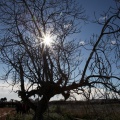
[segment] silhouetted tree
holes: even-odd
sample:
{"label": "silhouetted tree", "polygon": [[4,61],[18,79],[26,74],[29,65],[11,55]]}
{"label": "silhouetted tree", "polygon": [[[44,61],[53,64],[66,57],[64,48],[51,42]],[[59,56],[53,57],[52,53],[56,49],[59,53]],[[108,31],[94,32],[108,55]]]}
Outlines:
{"label": "silhouetted tree", "polygon": [[3,98],[1,98],[1,102],[6,102],[7,100],[7,98],[5,97]]}
{"label": "silhouetted tree", "polygon": [[[18,94],[26,104],[27,102],[35,112],[34,120],[43,120],[43,114],[47,109],[50,98],[57,94],[61,94],[64,96],[65,100],[69,98],[71,90],[79,94],[83,94],[88,99],[93,96],[93,92],[103,95],[102,89],[111,92],[119,95],[119,85],[120,76],[119,71],[120,67],[118,66],[120,57],[120,42],[119,38],[120,32],[119,22],[120,18],[120,9],[113,9],[114,12],[109,14],[112,16],[107,16],[107,13],[104,14],[104,21],[95,21],[102,26],[101,32],[97,37],[93,36],[88,43],[90,44],[85,44],[80,42],[75,35],[80,32],[80,23],[86,20],[86,17],[84,13],[84,10],[79,4],[80,1],[70,0],[17,0],[0,0],[0,8],[1,34],[0,42],[1,54],[1,61],[8,66],[7,72],[4,78],[7,82],[11,82],[12,87],[16,85],[21,87]],[[35,95],[37,95],[41,98],[36,104],[30,101],[28,98]],[[84,48],[88,50],[88,54],[87,61],[83,59],[81,54],[82,50],[85,55]],[[48,41],[52,39],[51,43],[47,43],[46,40]],[[10,81],[8,78],[12,76],[12,81]],[[118,70],[115,74],[114,70]]]}

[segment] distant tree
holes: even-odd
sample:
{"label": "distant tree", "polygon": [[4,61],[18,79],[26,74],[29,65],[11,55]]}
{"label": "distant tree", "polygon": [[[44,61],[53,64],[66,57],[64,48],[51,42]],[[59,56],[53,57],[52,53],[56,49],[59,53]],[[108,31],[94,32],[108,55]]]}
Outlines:
{"label": "distant tree", "polygon": [[[43,113],[47,110],[49,99],[58,94],[62,94],[66,101],[70,96],[70,91],[75,92],[83,95],[88,99],[93,97],[93,93],[97,93],[97,95],[103,95],[104,90],[111,93],[110,95],[114,93],[118,96],[120,91],[120,76],[119,72],[120,66],[119,67],[120,53],[120,28],[119,24],[120,20],[120,9],[112,9],[113,13],[106,13],[103,15],[108,17],[101,21],[99,20],[95,22],[103,27],[99,35],[95,37],[95,34],[89,41],[85,41],[89,43],[84,45],[84,42],[80,42],[76,35],[80,33],[81,22],[86,21],[86,17],[83,8],[79,4],[80,0],[28,0],[0,0],[0,20],[1,26],[0,43],[1,53],[0,57],[2,62],[8,66],[7,72],[3,79],[11,83],[10,85],[14,86],[16,85],[20,87],[18,94],[22,99],[26,103],[30,105],[30,106],[35,112],[34,120],[43,120]],[[40,97],[38,103],[31,102],[29,98],[36,95]],[[84,55],[87,50],[87,60],[82,58],[82,50]],[[12,81],[8,78],[12,77]],[[109,14],[112,16],[107,16]]]}
{"label": "distant tree", "polygon": [[1,98],[1,102],[6,102],[7,100],[7,98],[5,97],[3,98]]}

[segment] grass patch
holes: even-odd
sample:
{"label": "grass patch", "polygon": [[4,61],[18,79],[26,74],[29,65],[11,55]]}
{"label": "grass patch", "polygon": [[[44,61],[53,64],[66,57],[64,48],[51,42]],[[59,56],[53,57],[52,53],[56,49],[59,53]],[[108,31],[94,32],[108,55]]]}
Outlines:
{"label": "grass patch", "polygon": [[30,114],[26,114],[22,115],[20,114],[17,114],[13,115],[8,115],[6,116],[6,120],[32,120],[33,116]]}
{"label": "grass patch", "polygon": [[[85,105],[71,104],[73,105],[67,104],[68,105],[64,104],[65,105],[50,105],[48,110],[45,112],[44,116],[44,120],[74,120],[75,118],[79,118],[85,120],[120,120],[120,104],[113,104],[97,105]],[[33,116],[33,114],[19,115],[21,114],[16,114],[12,115],[7,115],[6,120],[32,120]]]}

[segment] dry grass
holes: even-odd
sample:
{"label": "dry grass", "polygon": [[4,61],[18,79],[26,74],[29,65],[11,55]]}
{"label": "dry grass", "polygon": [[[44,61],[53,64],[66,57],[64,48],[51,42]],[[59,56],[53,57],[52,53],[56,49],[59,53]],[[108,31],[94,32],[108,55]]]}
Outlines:
{"label": "dry grass", "polygon": [[56,109],[55,108],[55,106],[51,106],[50,109],[51,112],[55,112],[58,110],[55,110],[57,109],[59,109],[59,110],[61,115],[65,115],[66,114],[72,116],[74,118],[79,118],[87,120],[120,120],[120,104],[108,104],[100,105],[102,104],[96,105],[92,105],[88,104],[90,105],[82,104],[84,105],[74,104],[69,105],[71,104],[67,105],[59,105],[59,107],[57,106]]}
{"label": "dry grass", "polygon": [[[90,105],[85,104],[79,105],[81,104],[77,104],[71,103],[73,104],[55,105],[50,105],[49,110],[44,114],[45,118],[45,120],[75,120],[75,118],[79,118],[79,120],[120,120],[120,104],[106,104],[100,105],[102,104],[96,105],[98,104]],[[27,115],[23,116],[15,114],[14,108],[0,108],[0,120],[23,120],[24,117],[24,120],[32,120],[32,115]]]}

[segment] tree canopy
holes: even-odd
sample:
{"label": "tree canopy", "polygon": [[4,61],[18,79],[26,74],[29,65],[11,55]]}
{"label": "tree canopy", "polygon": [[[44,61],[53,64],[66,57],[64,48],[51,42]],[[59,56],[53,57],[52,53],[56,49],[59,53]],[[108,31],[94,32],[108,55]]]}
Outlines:
{"label": "tree canopy", "polygon": [[[19,94],[24,102],[29,103],[32,109],[36,111],[39,109],[42,114],[47,108],[46,104],[50,99],[52,97],[57,94],[62,94],[66,100],[70,97],[70,93],[73,92],[84,95],[87,99],[92,98],[94,93],[99,93],[96,95],[103,95],[103,90],[107,91],[109,95],[114,93],[118,96],[120,93],[120,75],[119,71],[120,67],[120,26],[119,27],[120,19],[120,9],[119,7],[115,9],[111,8],[103,15],[105,20],[101,21],[96,19],[95,22],[103,27],[99,35],[93,35],[86,43],[81,44],[79,40],[75,39],[75,36],[80,33],[81,29],[81,23],[87,21],[87,17],[85,14],[85,10],[79,5],[78,1],[72,0],[28,0],[30,1],[22,0],[0,0],[0,22],[2,27],[0,34],[0,49],[1,47],[0,56],[1,61],[8,66],[7,71],[3,80],[10,81],[13,88],[15,85],[19,86]],[[28,98],[35,95],[41,97],[37,106],[30,101]],[[86,61],[81,56],[85,55],[84,48],[89,54]],[[8,80],[11,76],[12,81]]]}

